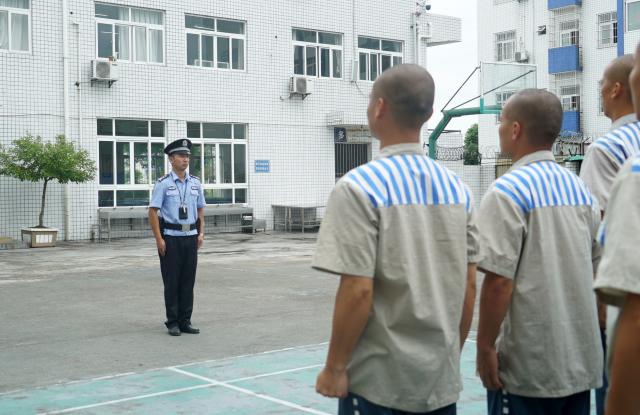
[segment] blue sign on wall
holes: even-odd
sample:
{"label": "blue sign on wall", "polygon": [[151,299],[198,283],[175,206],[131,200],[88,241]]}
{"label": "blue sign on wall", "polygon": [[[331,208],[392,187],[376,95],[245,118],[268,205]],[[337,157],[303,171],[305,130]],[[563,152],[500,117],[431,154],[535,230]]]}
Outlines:
{"label": "blue sign on wall", "polygon": [[270,173],[270,160],[255,160],[255,173]]}

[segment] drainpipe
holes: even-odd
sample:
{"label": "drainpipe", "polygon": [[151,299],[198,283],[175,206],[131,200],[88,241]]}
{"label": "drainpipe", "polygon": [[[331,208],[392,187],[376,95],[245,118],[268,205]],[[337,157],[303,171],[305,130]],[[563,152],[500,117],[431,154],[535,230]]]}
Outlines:
{"label": "drainpipe", "polygon": [[[68,64],[69,57],[68,52],[68,0],[62,0],[62,10],[63,16],[62,20],[63,28],[63,91],[64,113],[64,134],[67,139],[70,139],[69,100],[69,87]],[[64,188],[64,240],[67,241],[70,239],[70,193],[70,185],[65,183]]]}

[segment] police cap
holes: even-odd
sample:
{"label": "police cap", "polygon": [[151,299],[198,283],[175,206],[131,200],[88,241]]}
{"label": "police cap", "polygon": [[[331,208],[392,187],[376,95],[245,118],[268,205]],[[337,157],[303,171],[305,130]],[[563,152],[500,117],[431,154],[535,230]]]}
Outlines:
{"label": "police cap", "polygon": [[192,142],[187,139],[181,139],[173,141],[164,148],[164,153],[168,155],[177,154],[190,154],[191,152]]}

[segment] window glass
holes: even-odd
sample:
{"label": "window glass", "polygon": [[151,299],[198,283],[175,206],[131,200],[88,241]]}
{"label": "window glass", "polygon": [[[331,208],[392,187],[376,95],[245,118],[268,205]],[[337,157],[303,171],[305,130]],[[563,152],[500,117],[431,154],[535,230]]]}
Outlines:
{"label": "window glass", "polygon": [[135,27],[135,60],[141,62],[147,62],[147,46],[146,29],[143,27]]}
{"label": "window glass", "polygon": [[235,124],[234,127],[234,138],[237,139],[245,139],[246,133],[245,128],[246,130],[246,126],[243,124]]}
{"label": "window glass", "polygon": [[218,27],[218,31],[221,32],[236,34],[244,34],[244,23],[240,22],[218,19],[217,21]]}
{"label": "window glass", "polygon": [[116,55],[118,59],[126,60],[130,60],[130,26],[115,25],[115,49]]}
{"label": "window glass", "polygon": [[200,123],[187,122],[187,137],[190,138],[200,138]]}
{"label": "window glass", "polygon": [[201,66],[206,67],[214,67],[214,37],[212,36],[202,35],[201,39],[202,43],[202,57]]}
{"label": "window glass", "polygon": [[218,67],[220,68],[229,69],[230,57],[229,38],[217,37],[217,51]]}
{"label": "window glass", "polygon": [[402,42],[397,41],[383,40],[381,42],[382,50],[385,51],[396,52],[401,53],[402,51]]}
{"label": "window glass", "polygon": [[149,202],[149,190],[116,190],[116,202],[118,206],[148,206]]}
{"label": "window glass", "polygon": [[318,33],[319,39],[318,43],[328,44],[335,45],[341,45],[342,43],[342,35],[338,34],[330,33],[320,32]]}
{"label": "window glass", "polygon": [[313,47],[307,47],[306,50],[306,75],[309,76],[316,76],[316,66],[317,68],[316,54],[317,48]]}
{"label": "window glass", "polygon": [[0,49],[9,49],[9,32],[8,34],[9,26],[9,16],[8,12],[4,11],[0,11]]}
{"label": "window glass", "polygon": [[189,164],[189,173],[201,178],[202,169],[201,168],[201,150],[202,144],[193,144],[191,151],[190,159]]}
{"label": "window glass", "polygon": [[377,79],[378,75],[378,55],[376,54],[370,54],[370,79],[371,81],[375,81]]}
{"label": "window glass", "polygon": [[234,183],[246,183],[246,146],[243,144],[235,144],[234,147]]}
{"label": "window glass", "polygon": [[330,71],[330,49],[321,48],[320,71],[320,76],[323,77],[329,77],[331,76]]}
{"label": "window glass", "polygon": [[126,142],[116,142],[116,162],[117,180],[116,184],[131,184],[130,175],[130,143]]}
{"label": "window glass", "polygon": [[359,79],[362,80],[367,80],[367,66],[368,54],[363,53],[359,53]]}
{"label": "window glass", "polygon": [[247,190],[245,189],[236,189],[235,192],[235,203],[247,203],[247,196],[246,198]]}
{"label": "window glass", "polygon": [[313,31],[297,29],[293,29],[293,39],[297,41],[299,41],[315,43],[317,42],[317,32]]}
{"label": "window glass", "polygon": [[11,49],[18,51],[29,51],[29,16],[24,14],[17,14],[13,13],[15,14],[11,14]]}
{"label": "window glass", "polygon": [[109,58],[113,53],[113,25],[100,23],[98,26],[98,57],[105,58]]}
{"label": "window glass", "polygon": [[112,136],[113,134],[113,123],[112,119],[97,119],[97,134],[99,135]]}
{"label": "window glass", "polygon": [[121,20],[125,21],[129,20],[129,9],[124,7],[119,7],[114,5],[95,3],[95,16],[101,18],[108,19]]}
{"label": "window glass", "polygon": [[109,142],[101,141],[99,144],[99,184],[114,184],[113,154],[113,142]]}
{"label": "window glass", "polygon": [[304,66],[305,68],[304,59],[304,47],[302,46],[295,46],[294,49],[294,74],[300,75],[304,75]]}
{"label": "window glass", "polygon": [[391,60],[393,58],[389,55],[381,55],[381,71],[383,72],[391,67]]}
{"label": "window glass", "polygon": [[152,121],[150,122],[151,126],[151,137],[163,137],[165,136],[164,132],[165,122],[163,121]]}
{"label": "window glass", "polygon": [[233,197],[233,189],[204,189],[205,200],[207,204],[229,204],[233,203],[232,197]]}
{"label": "window glass", "polygon": [[362,48],[378,50],[380,49],[380,40],[378,39],[363,37],[358,37],[358,47]]}
{"label": "window glass", "polygon": [[163,37],[163,31],[153,29],[149,29],[149,61],[156,63],[162,63],[164,60]]}
{"label": "window glass", "polygon": [[219,144],[220,158],[220,163],[221,183],[232,183],[232,168],[231,145],[229,144]]}
{"label": "window glass", "polygon": [[333,76],[336,78],[341,78],[342,76],[342,52],[343,51],[334,49],[333,52]]}
{"label": "window glass", "polygon": [[215,31],[215,19],[211,18],[207,18],[203,17],[186,15],[185,18],[185,27],[190,28],[201,30],[206,30]]}
{"label": "window glass", "polygon": [[165,174],[165,166],[164,147],[164,143],[151,143],[151,178],[152,184]]}
{"label": "window glass", "polygon": [[402,64],[402,57],[395,57],[394,55],[393,59],[393,63],[394,67],[396,65]]}
{"label": "window glass", "polygon": [[204,144],[204,173],[202,178],[206,184],[212,184],[216,183],[216,144]]}
{"label": "window glass", "polygon": [[244,40],[240,39],[232,39],[232,69],[244,70]]}
{"label": "window glass", "polygon": [[203,123],[203,138],[218,138],[231,139],[231,129],[232,125],[225,123]]}
{"label": "window glass", "polygon": [[144,137],[149,137],[148,128],[148,121],[138,120],[119,120],[115,120],[115,124],[116,136]]}
{"label": "window glass", "polygon": [[149,177],[148,173],[149,165],[149,161],[148,146],[146,142],[144,143],[134,143],[134,180],[136,184],[149,184]]}
{"label": "window glass", "polygon": [[102,190],[98,192],[98,206],[101,207],[113,207],[114,205],[114,192],[111,190]]}
{"label": "window glass", "polygon": [[147,9],[143,9],[131,8],[131,20],[135,22],[146,24],[161,25],[163,24],[163,12]]}
{"label": "window glass", "polygon": [[191,65],[200,66],[200,36],[196,34],[187,33],[187,65]]}
{"label": "window glass", "polygon": [[628,3],[628,30],[631,31],[640,29],[640,2],[635,2],[631,3]]}

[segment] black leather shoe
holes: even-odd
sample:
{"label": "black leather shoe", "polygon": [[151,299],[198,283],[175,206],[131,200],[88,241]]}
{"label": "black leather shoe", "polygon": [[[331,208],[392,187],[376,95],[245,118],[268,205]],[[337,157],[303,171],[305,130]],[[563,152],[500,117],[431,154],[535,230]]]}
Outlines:
{"label": "black leather shoe", "polygon": [[200,333],[200,329],[196,328],[189,324],[190,325],[183,326],[179,329],[181,332],[191,334],[196,334]]}
{"label": "black leather shoe", "polygon": [[179,336],[181,335],[181,331],[178,326],[173,326],[168,328],[168,334],[172,336]]}

